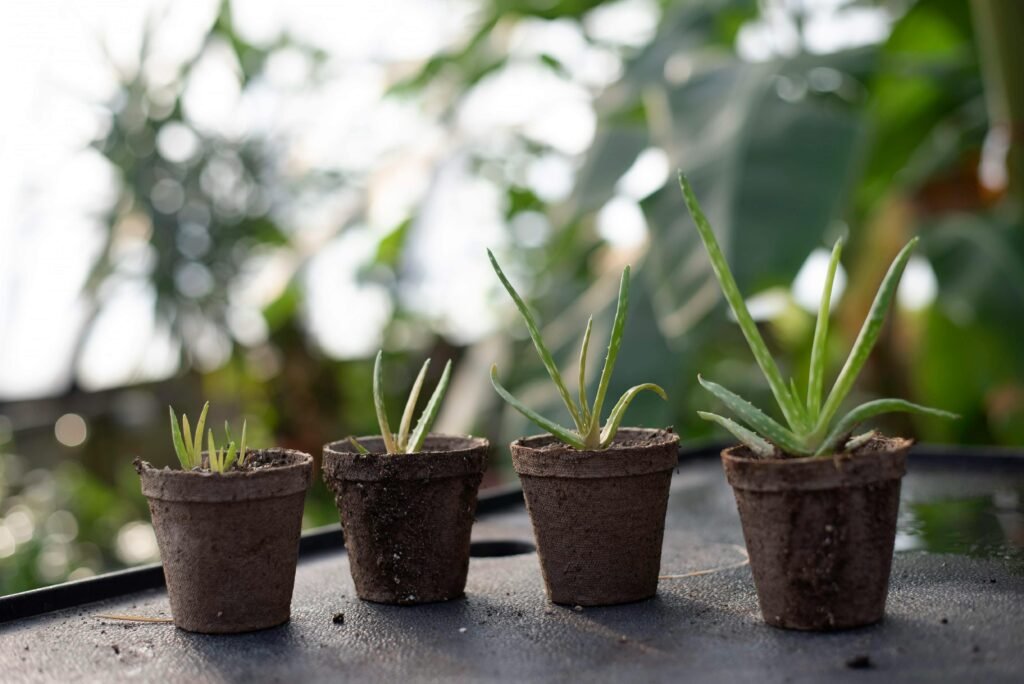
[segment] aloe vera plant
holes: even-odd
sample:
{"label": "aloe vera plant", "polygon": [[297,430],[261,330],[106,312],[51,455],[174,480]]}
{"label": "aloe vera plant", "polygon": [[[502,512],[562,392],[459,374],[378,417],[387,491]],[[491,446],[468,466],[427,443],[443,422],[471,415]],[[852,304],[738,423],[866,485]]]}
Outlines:
{"label": "aloe vera plant", "polygon": [[767,381],[788,426],[784,426],[745,400],[722,386],[698,376],[700,384],[722,402],[745,426],[725,417],[707,412],[697,412],[703,419],[715,422],[730,432],[758,457],[789,456],[825,456],[858,448],[873,436],[873,432],[853,436],[853,432],[860,423],[883,413],[908,412],[946,418],[958,418],[955,414],[897,399],[878,399],[858,406],[836,421],[837,412],[851,390],[879,336],[902,274],[918,239],[914,238],[899,252],[883,280],[851,351],[830,392],[823,398],[825,363],[832,289],[843,246],[841,237],[835,244],[831,256],[813,339],[807,390],[802,397],[793,379],[787,384],[761,336],[741,294],[713,232],[686,177],[680,173],[679,180],[687,207],[708,253],[715,274],[753,354]]}
{"label": "aloe vera plant", "polygon": [[[414,411],[428,370],[431,362],[429,358],[424,362],[409,394],[397,433],[392,432],[388,421],[382,388],[382,349],[376,356],[373,378],[373,399],[381,435],[388,454],[406,454],[420,451],[438,413],[449,382],[451,367],[451,361],[447,362],[437,385],[415,427],[410,430]],[[352,436],[349,441],[359,453],[370,453]]]}
{"label": "aloe vera plant", "polygon": [[[180,428],[173,407],[169,407],[172,441],[179,460],[184,470],[189,470],[203,466],[202,449],[203,434],[210,402],[205,402],[193,434],[187,415],[182,414]],[[207,433],[207,465],[210,471],[223,474],[235,466],[242,467],[247,454],[246,439],[247,424],[243,422],[240,444],[236,444],[231,434],[229,425],[225,421],[225,434],[228,445],[217,448],[212,428]]]}
{"label": "aloe vera plant", "polygon": [[614,405],[603,428],[600,422],[603,405],[620,348],[628,306],[630,275],[630,266],[626,266],[621,277],[617,305],[605,361],[593,403],[589,402],[586,390],[586,365],[594,317],[589,318],[583,337],[579,361],[578,400],[572,397],[551,354],[542,339],[536,322],[524,301],[512,285],[500,267],[492,252],[487,250],[494,271],[513,300],[524,320],[537,352],[573,420],[575,429],[566,428],[530,409],[517,399],[499,382],[496,363],[491,367],[491,381],[498,394],[514,408],[530,420],[566,444],[580,450],[593,450],[606,449],[613,442],[625,412],[632,400],[642,391],[650,390],[667,400],[667,395],[661,387],[652,383],[644,383],[628,389]]}

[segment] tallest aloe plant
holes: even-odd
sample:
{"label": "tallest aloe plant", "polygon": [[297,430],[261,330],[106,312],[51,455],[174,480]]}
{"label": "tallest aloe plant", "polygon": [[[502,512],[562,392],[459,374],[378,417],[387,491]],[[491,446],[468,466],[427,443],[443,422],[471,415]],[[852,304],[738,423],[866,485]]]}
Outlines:
{"label": "tallest aloe plant", "polygon": [[684,198],[695,225],[708,253],[715,274],[753,354],[765,377],[788,425],[784,426],[742,398],[718,384],[699,378],[701,385],[724,403],[747,427],[716,414],[699,412],[700,417],[723,426],[759,457],[769,457],[778,454],[797,456],[822,456],[854,448],[865,441],[866,436],[851,437],[853,430],[862,422],[883,413],[908,412],[956,419],[956,414],[922,406],[900,399],[879,399],[860,405],[836,421],[837,412],[851,390],[880,334],[890,305],[917,238],[912,239],[895,258],[882,282],[849,356],[827,397],[823,392],[825,363],[832,289],[843,246],[842,238],[833,247],[813,340],[807,391],[802,397],[793,379],[787,384],[769,351],[746,305],[719,245],[686,177],[681,173],[679,177]]}

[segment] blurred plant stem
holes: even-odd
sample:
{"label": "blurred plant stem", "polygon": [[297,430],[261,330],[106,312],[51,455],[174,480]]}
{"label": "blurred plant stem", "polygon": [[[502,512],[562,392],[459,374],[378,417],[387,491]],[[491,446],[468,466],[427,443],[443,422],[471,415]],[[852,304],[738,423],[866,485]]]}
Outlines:
{"label": "blurred plant stem", "polygon": [[[1024,204],[1024,76],[1021,71],[1024,61],[1024,43],[1021,39],[1024,28],[1024,3],[1019,0],[972,0],[971,4],[988,110],[990,125],[982,161],[982,182],[988,190],[1000,192],[1006,190]],[[1002,181],[1002,187],[992,187],[987,181]],[[984,172],[990,164],[993,168],[993,175]],[[1005,175],[999,173],[1000,164]]]}

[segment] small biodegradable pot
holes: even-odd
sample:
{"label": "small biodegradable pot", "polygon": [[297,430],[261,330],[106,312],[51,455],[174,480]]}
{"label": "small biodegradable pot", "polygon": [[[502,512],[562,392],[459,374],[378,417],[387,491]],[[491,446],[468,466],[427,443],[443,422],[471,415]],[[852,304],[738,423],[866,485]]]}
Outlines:
{"label": "small biodegradable pot", "polygon": [[408,605],[446,601],[464,596],[469,563],[470,538],[477,502],[477,494],[485,467],[490,442],[481,438],[430,434],[425,441],[423,451],[409,454],[386,454],[381,437],[358,437],[360,444],[372,453],[358,454],[348,439],[324,446],[323,479],[335,495],[356,592],[361,599],[378,603]]}
{"label": "small biodegradable pot", "polygon": [[580,451],[566,445],[550,435],[527,437],[511,443],[513,464],[519,475],[536,540],[546,592],[552,602],[566,605],[597,606],[636,602],[656,595],[666,512],[672,474],[678,462],[678,436],[667,430],[643,429],[620,429],[611,447],[600,451]]}
{"label": "small biodegradable pot", "polygon": [[763,618],[769,625],[790,629],[823,631],[860,627],[878,622],[884,615],[893,551],[902,477],[905,472],[906,454],[913,442],[905,439],[877,438],[852,453],[825,458],[755,459],[745,447],[735,447],[721,452],[725,473],[735,495]]}
{"label": "small biodegradable pot", "polygon": [[155,468],[136,458],[135,467],[140,476],[143,494],[147,497],[162,561],[174,624],[183,630],[205,633],[241,633],[273,627],[288,621],[298,554],[305,494],[312,481],[313,458],[307,453],[281,449],[249,451],[247,469],[223,474]]}

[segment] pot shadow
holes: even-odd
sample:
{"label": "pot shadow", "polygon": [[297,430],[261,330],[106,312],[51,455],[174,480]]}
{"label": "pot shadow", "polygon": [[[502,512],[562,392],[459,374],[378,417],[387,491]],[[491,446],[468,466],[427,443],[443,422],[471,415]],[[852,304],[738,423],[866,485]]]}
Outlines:
{"label": "pot shadow", "polygon": [[301,627],[295,624],[294,615],[292,620],[281,625],[260,631],[237,634],[206,634],[190,632],[176,628],[170,647],[180,649],[186,656],[186,662],[198,671],[191,673],[187,671],[179,673],[194,680],[209,679],[211,673],[217,673],[215,679],[221,681],[239,681],[244,679],[294,681],[302,681],[302,673],[307,667],[306,651]]}
{"label": "pot shadow", "polygon": [[677,648],[679,631],[714,609],[700,605],[679,594],[658,592],[654,597],[633,603],[617,605],[579,608],[549,604],[556,615],[573,629],[590,637],[606,641],[611,646],[633,650],[649,655],[668,654]]}
{"label": "pot shadow", "polygon": [[[344,608],[346,628],[360,632],[355,648],[369,651],[360,654],[360,659],[390,660],[388,679],[415,678],[421,672],[403,670],[411,663],[428,666],[432,678],[487,679],[513,676],[517,679],[542,677],[556,658],[559,647],[557,641],[541,637],[545,603],[542,595],[523,592],[502,593],[498,595],[471,593],[461,599],[414,606],[396,606],[349,599]],[[554,649],[550,655],[538,652],[537,644]],[[530,652],[531,658],[522,657]]]}
{"label": "pot shadow", "polygon": [[955,661],[977,641],[977,636],[966,630],[956,638],[960,644],[952,649],[936,651],[935,645],[948,639],[951,634],[947,627],[908,616],[888,615],[875,624],[852,628],[829,631],[808,631],[779,628],[765,623],[758,612],[754,626],[748,628],[750,633],[757,632],[756,637],[767,653],[786,654],[792,667],[804,667],[842,672],[852,669],[886,669],[897,666],[914,680],[913,670],[923,667],[927,670],[948,656],[953,655]]}

